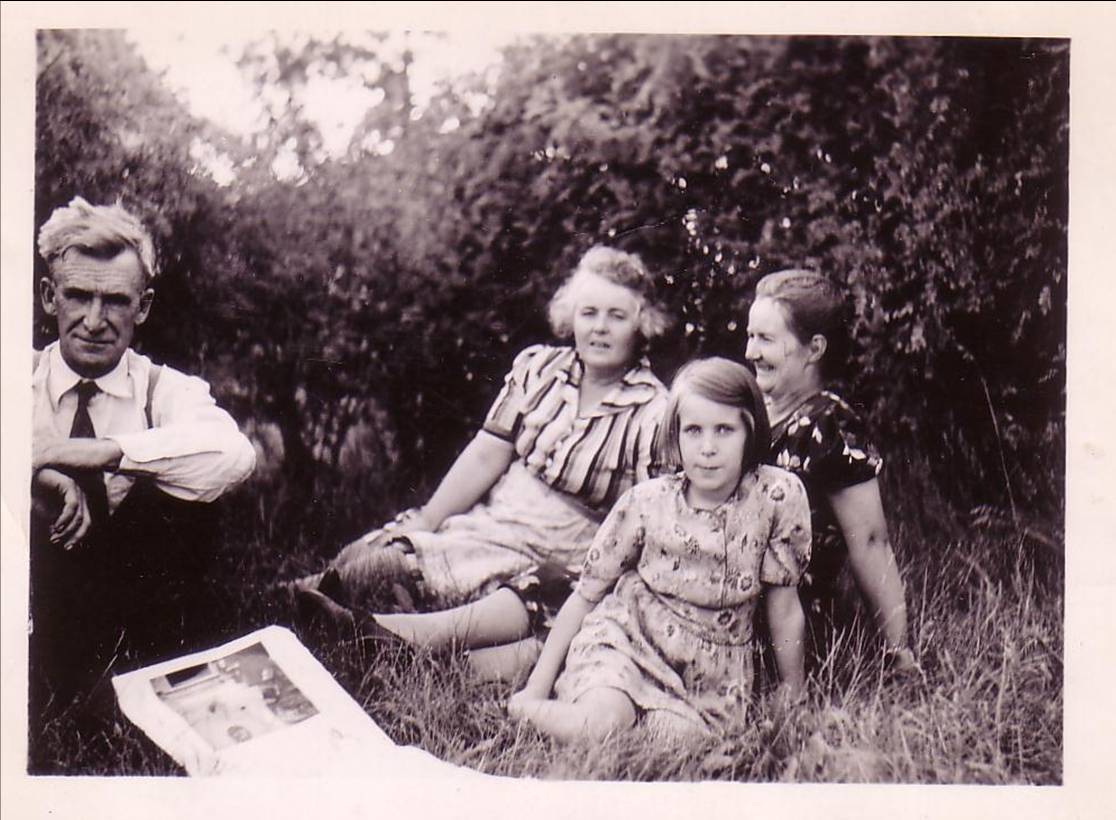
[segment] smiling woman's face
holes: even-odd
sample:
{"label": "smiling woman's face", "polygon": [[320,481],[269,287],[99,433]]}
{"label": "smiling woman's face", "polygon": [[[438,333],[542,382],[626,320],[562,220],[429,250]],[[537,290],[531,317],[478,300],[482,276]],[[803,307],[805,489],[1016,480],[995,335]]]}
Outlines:
{"label": "smiling woman's face", "polygon": [[634,362],[639,341],[639,301],[633,291],[590,273],[578,288],[574,307],[573,330],[576,349],[586,367],[599,373],[610,374],[626,371]]}
{"label": "smiling woman's face", "polygon": [[816,367],[809,367],[811,354],[809,346],[801,342],[789,326],[786,309],[775,300],[765,297],[758,297],[751,308],[748,316],[746,358],[754,366],[757,384],[765,395],[776,396],[799,393],[819,387]]}

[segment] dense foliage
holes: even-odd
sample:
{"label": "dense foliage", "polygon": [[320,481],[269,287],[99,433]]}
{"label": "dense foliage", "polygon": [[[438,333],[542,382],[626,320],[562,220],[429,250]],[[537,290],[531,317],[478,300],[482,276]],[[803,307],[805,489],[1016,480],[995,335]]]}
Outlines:
{"label": "dense foliage", "polygon": [[[165,89],[118,31],[40,33],[37,126],[36,225],[77,193],[97,202],[121,198],[141,212],[156,234],[165,273],[143,343],[154,356],[205,373],[253,430],[277,426],[289,478],[363,470],[400,493],[438,474],[476,426],[515,350],[548,336],[542,306],[587,246],[606,241],[641,252],[656,272],[679,325],[653,357],[662,376],[696,353],[743,354],[746,310],[758,277],[788,265],[815,267],[848,284],[855,298],[855,351],[848,386],[889,452],[929,459],[948,495],[965,508],[988,505],[1060,515],[1064,467],[1068,126],[1068,42],[1018,39],[657,37],[614,35],[538,38],[505,49],[501,70],[456,80],[418,109],[408,86],[409,53],[387,42],[263,40],[246,51],[241,66],[272,105],[269,127],[247,142],[196,119]],[[330,157],[303,103],[312,78],[358,76],[382,93],[341,157]],[[230,185],[215,180],[203,157],[222,156],[234,170]]]}

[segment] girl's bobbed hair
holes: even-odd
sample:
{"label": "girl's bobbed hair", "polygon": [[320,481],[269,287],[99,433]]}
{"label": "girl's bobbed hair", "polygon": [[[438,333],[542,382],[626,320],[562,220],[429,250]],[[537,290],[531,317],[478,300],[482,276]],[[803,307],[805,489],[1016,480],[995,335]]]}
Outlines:
{"label": "girl's bobbed hair", "polygon": [[634,294],[638,302],[640,334],[645,342],[663,335],[671,324],[670,316],[656,303],[654,281],[639,256],[602,245],[596,245],[589,249],[581,258],[576,268],[553,296],[548,306],[548,315],[552,330],[558,338],[567,339],[572,336],[574,311],[581,287],[590,277],[595,276],[626,288]]}
{"label": "girl's bobbed hair", "polygon": [[771,432],[763,396],[750,370],[742,364],[720,357],[693,360],[681,368],[674,379],[656,444],[657,457],[664,466],[676,469],[681,467],[680,432],[680,402],[685,395],[696,395],[716,403],[737,408],[748,430],[748,440],[743,457],[743,472],[747,473],[767,460],[771,444]]}
{"label": "girl's bobbed hair", "polygon": [[826,351],[818,365],[822,378],[827,380],[839,375],[846,365],[851,352],[851,343],[849,305],[845,289],[819,273],[807,270],[789,269],[766,275],[757,284],[755,294],[757,298],[769,298],[780,304],[786,315],[789,328],[802,344],[807,344],[813,336],[821,334],[826,340]]}

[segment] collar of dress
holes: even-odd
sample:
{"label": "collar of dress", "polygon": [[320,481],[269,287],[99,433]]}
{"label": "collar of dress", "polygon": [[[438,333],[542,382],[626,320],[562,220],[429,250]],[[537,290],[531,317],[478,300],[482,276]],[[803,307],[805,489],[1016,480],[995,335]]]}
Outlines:
{"label": "collar of dress", "polygon": [[[644,355],[633,365],[610,390],[598,406],[594,414],[614,413],[628,406],[644,404],[654,397],[658,389],[659,382],[651,370],[649,361]],[[557,377],[575,389],[580,387],[584,374],[584,365],[575,349],[571,349],[572,361],[569,367],[558,370]]]}

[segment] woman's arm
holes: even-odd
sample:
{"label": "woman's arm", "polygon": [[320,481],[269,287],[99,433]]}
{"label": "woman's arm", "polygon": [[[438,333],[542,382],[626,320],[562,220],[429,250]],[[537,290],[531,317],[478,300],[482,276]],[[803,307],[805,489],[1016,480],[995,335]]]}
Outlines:
{"label": "woman's arm", "polygon": [[392,522],[368,532],[342,548],[331,564],[338,569],[352,565],[361,565],[368,558],[368,549],[381,547],[393,540],[412,532],[432,532],[438,529],[446,518],[468,510],[483,497],[506,471],[516,456],[513,444],[481,430],[455,461],[428,502],[422,508],[405,511]]}
{"label": "woman's arm", "polygon": [[796,586],[767,585],[765,589],[765,605],[771,640],[781,684],[780,688],[788,697],[795,698],[801,695],[805,681],[805,620]]}
{"label": "woman's arm", "polygon": [[523,689],[515,695],[509,703],[509,711],[514,714],[513,702],[518,705],[531,700],[544,700],[549,698],[553,685],[564,662],[570,645],[578,632],[586,616],[595,608],[596,604],[588,600],[575,590],[560,609],[537,662]]}
{"label": "woman's arm", "polygon": [[512,443],[481,430],[473,439],[453,464],[430,499],[421,509],[421,517],[430,530],[436,530],[449,516],[467,511],[483,497],[506,471],[516,457]]}
{"label": "woman's arm", "polygon": [[431,532],[437,530],[447,517],[467,511],[483,497],[507,470],[516,457],[513,444],[481,430],[455,461],[428,502],[421,508],[405,512],[393,523],[365,535],[342,550],[339,559],[352,547],[360,556],[368,545],[376,546],[411,532]]}
{"label": "woman's arm", "polygon": [[907,614],[903,584],[899,574],[889,537],[877,480],[871,480],[838,490],[829,495],[829,500],[848,547],[850,562],[859,588],[871,606],[879,629],[890,649],[905,649],[907,645]]}

